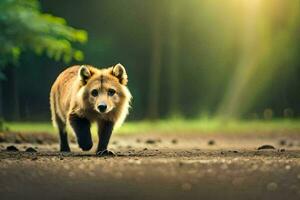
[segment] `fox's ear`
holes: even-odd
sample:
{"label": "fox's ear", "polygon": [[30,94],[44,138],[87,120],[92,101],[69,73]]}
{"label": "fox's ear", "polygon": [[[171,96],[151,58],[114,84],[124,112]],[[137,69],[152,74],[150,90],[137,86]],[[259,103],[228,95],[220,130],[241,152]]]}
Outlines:
{"label": "fox's ear", "polygon": [[82,65],[79,70],[79,74],[78,75],[81,81],[85,84],[90,77],[91,77],[91,73],[87,66]]}
{"label": "fox's ear", "polygon": [[113,75],[118,78],[120,83],[124,85],[126,85],[128,81],[128,77],[125,69],[123,65],[119,63],[117,64],[116,65],[112,67],[112,75]]}

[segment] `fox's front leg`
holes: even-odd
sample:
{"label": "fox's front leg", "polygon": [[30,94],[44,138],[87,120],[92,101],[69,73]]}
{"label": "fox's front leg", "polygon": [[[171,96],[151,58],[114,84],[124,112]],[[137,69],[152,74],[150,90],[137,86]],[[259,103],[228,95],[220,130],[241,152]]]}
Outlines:
{"label": "fox's front leg", "polygon": [[99,139],[97,151],[97,155],[102,156],[114,156],[115,154],[107,149],[112,132],[113,131],[114,123],[110,121],[102,121],[98,122],[98,137]]}
{"label": "fox's front leg", "polygon": [[76,135],[79,146],[83,151],[87,151],[91,149],[93,145],[90,129],[90,127],[91,125],[89,120],[85,118],[82,118],[74,114],[73,114],[69,116],[69,120],[70,124]]}

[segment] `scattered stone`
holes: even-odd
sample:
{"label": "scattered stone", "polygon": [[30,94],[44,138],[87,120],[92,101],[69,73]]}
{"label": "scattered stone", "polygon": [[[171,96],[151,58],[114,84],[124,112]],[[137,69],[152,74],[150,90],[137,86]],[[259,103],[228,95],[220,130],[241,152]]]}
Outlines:
{"label": "scattered stone", "polygon": [[271,145],[263,145],[259,147],[258,146],[257,150],[264,150],[271,149],[275,149],[275,147]]}
{"label": "scattered stone", "polygon": [[147,148],[142,149],[145,151],[149,149]]}
{"label": "scattered stone", "polygon": [[234,150],[233,153],[240,153],[236,150]]}
{"label": "scattered stone", "polygon": [[273,182],[270,182],[267,186],[267,190],[270,191],[275,191],[278,187],[277,183]]}
{"label": "scattered stone", "polygon": [[285,168],[286,170],[290,170],[291,168],[291,166],[290,165],[286,165]]}
{"label": "scattered stone", "polygon": [[37,156],[35,156],[30,159],[33,161],[34,161],[38,159]]}
{"label": "scattered stone", "polygon": [[222,151],[221,150],[221,155],[224,155],[226,153]]}
{"label": "scattered stone", "polygon": [[22,139],[18,134],[15,138],[15,139],[14,143],[19,144],[23,143],[22,142]]}
{"label": "scattered stone", "polygon": [[281,146],[285,146],[287,143],[288,142],[284,139],[281,139],[279,142],[279,143]]}
{"label": "scattered stone", "polygon": [[0,137],[0,141],[1,143],[6,141],[4,136],[1,134]]}
{"label": "scattered stone", "polygon": [[113,146],[114,145],[117,145],[119,143],[116,141],[112,141]]}
{"label": "scattered stone", "polygon": [[64,158],[62,157],[58,158],[61,160],[64,160]]}
{"label": "scattered stone", "polygon": [[43,144],[44,142],[42,138],[38,137],[36,140],[37,143],[39,144]]}
{"label": "scattered stone", "polygon": [[209,140],[208,143],[208,145],[215,145],[215,141],[213,140]]}
{"label": "scattered stone", "polygon": [[291,141],[288,145],[288,147],[293,147],[294,145]]}
{"label": "scattered stone", "polygon": [[19,151],[19,149],[13,145],[9,146],[7,146],[6,150],[9,151]]}
{"label": "scattered stone", "polygon": [[155,144],[157,142],[155,140],[151,139],[147,139],[145,142],[148,144]]}
{"label": "scattered stone", "polygon": [[178,164],[181,168],[184,164],[181,160]]}
{"label": "scattered stone", "polygon": [[177,144],[178,142],[178,140],[176,139],[172,139],[171,142],[173,144]]}
{"label": "scattered stone", "polygon": [[282,152],[285,152],[285,149],[283,148],[278,151]]}
{"label": "scattered stone", "polygon": [[31,147],[29,147],[24,151],[29,152],[37,152],[37,150]]}

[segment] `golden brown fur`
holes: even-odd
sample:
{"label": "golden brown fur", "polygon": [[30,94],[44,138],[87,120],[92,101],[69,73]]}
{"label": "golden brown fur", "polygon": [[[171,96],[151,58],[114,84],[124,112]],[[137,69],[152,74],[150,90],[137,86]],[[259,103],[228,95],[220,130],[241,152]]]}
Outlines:
{"label": "golden brown fur", "polygon": [[[105,120],[113,122],[115,127],[121,125],[128,113],[129,105],[132,96],[126,86],[127,82],[127,75],[125,69],[121,64],[109,68],[100,69],[90,66],[73,66],[66,69],[58,76],[51,89],[50,95],[50,99],[52,119],[54,126],[59,126],[69,124],[69,118],[72,114],[80,117],[85,118],[91,122],[97,122],[101,127],[101,121]],[[107,106],[107,110],[104,114],[98,111],[97,106],[103,101]],[[109,89],[114,89],[115,94],[112,96],[107,95]],[[99,93],[96,97],[92,96],[91,93],[95,88]]]}

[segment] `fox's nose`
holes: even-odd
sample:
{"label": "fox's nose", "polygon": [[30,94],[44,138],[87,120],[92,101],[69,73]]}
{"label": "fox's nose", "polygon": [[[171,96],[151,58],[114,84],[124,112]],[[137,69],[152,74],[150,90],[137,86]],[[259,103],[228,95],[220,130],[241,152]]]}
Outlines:
{"label": "fox's nose", "polygon": [[98,107],[99,111],[103,113],[104,112],[106,111],[107,107],[107,105],[103,103],[101,103]]}

